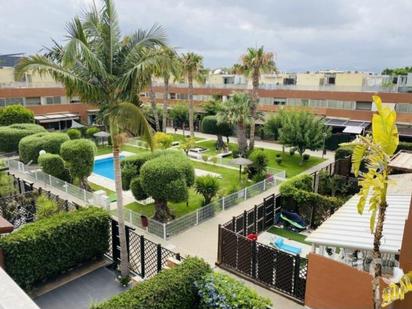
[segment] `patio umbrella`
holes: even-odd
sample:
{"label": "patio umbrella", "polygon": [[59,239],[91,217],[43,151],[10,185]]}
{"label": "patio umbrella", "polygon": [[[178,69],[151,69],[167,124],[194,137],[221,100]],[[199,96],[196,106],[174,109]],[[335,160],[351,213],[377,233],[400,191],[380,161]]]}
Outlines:
{"label": "patio umbrella", "polygon": [[98,132],[92,135],[95,137],[101,140],[102,143],[104,141],[102,140],[108,139],[110,137],[110,133],[103,131],[99,131],[101,132]]}
{"label": "patio umbrella", "polygon": [[234,159],[230,161],[229,160],[229,164],[234,165],[238,165],[239,167],[239,181],[241,178],[242,166],[247,166],[253,163],[251,160],[244,158],[240,157],[235,159]]}

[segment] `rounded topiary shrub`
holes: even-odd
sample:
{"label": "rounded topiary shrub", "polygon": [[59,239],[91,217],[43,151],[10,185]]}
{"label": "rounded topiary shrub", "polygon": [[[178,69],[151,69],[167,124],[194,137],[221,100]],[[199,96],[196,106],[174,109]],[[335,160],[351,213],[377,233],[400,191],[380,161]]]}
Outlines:
{"label": "rounded topiary shrub", "polygon": [[25,163],[32,161],[33,163],[37,163],[40,151],[43,150],[47,153],[57,154],[60,152],[60,148],[62,144],[70,139],[68,135],[64,133],[60,133],[56,132],[51,133],[45,132],[47,133],[39,133],[28,136],[22,138],[19,144],[19,153],[21,161]]}
{"label": "rounded topiary shrub", "polygon": [[70,182],[71,180],[70,174],[67,168],[65,168],[64,160],[62,159],[60,155],[56,154],[47,153],[39,156],[38,161],[38,162],[42,169],[44,173],[45,173],[58,178],[65,181]]}
{"label": "rounded topiary shrub", "polygon": [[86,137],[90,138],[94,138],[94,134],[99,133],[97,132],[101,132],[99,131],[101,130],[96,127],[91,127],[87,129],[86,132]]}
{"label": "rounded topiary shrub", "polygon": [[9,152],[18,151],[18,146],[21,139],[27,136],[37,133],[43,132],[47,132],[45,128],[39,125],[33,124],[15,124],[8,126],[0,127],[0,152]]}
{"label": "rounded topiary shrub", "polygon": [[81,137],[81,133],[78,129],[72,128],[70,130],[69,128],[66,132],[70,138],[72,140],[76,139],[80,139]]}
{"label": "rounded topiary shrub", "polygon": [[18,123],[34,123],[34,113],[30,110],[20,105],[12,105],[2,108],[0,108],[0,126],[6,126]]}

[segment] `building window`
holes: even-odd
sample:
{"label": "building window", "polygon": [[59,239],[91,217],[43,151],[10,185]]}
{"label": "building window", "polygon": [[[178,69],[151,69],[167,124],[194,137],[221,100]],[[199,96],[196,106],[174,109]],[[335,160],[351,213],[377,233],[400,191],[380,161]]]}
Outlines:
{"label": "building window", "polygon": [[232,77],[223,77],[223,84],[234,84],[234,76]]}
{"label": "building window", "polygon": [[59,96],[56,96],[52,97],[46,97],[46,104],[61,104],[61,97]]}
{"label": "building window", "polygon": [[171,100],[175,100],[176,98],[176,93],[171,93],[170,92],[169,97]]}
{"label": "building window", "polygon": [[24,99],[22,98],[6,98],[5,100],[5,104],[4,104],[5,106],[12,105],[23,105],[23,103]]}
{"label": "building window", "polygon": [[[412,103],[397,103],[395,107],[395,109],[397,112],[406,113],[412,113]],[[1,98],[0,100],[1,101]],[[0,103],[1,105],[1,102]]]}
{"label": "building window", "polygon": [[336,81],[336,78],[334,77],[328,77],[327,80],[327,84],[330,85],[335,85]]}
{"label": "building window", "polygon": [[296,80],[293,78],[284,78],[283,81],[283,85],[294,85],[296,84]]}
{"label": "building window", "polygon": [[363,110],[370,111],[372,108],[372,102],[361,102],[357,101],[356,104],[356,110]]}
{"label": "building window", "polygon": [[27,97],[25,101],[25,105],[27,106],[36,105],[40,105],[41,103],[41,98],[39,97]]}
{"label": "building window", "polygon": [[287,98],[274,98],[273,103],[273,105],[285,105],[287,100],[285,99]]}
{"label": "building window", "polygon": [[5,99],[4,98],[0,98],[0,107],[4,107],[5,105]]}

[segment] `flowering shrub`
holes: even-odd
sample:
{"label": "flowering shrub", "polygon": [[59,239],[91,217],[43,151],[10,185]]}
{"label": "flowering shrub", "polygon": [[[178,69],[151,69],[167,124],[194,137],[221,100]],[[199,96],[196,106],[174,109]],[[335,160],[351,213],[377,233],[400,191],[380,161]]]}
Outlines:
{"label": "flowering shrub", "polygon": [[213,272],[203,277],[202,280],[196,282],[195,284],[198,290],[198,294],[200,298],[199,308],[205,309],[214,308],[228,309],[245,308],[263,309],[267,308],[271,308],[271,304],[270,300],[260,296],[254,291],[245,286],[244,284],[224,274]]}

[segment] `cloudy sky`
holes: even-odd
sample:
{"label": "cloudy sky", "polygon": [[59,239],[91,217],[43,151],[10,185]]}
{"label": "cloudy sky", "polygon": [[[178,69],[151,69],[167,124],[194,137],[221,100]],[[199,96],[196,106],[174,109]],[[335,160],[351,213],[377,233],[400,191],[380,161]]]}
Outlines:
{"label": "cloudy sky", "polygon": [[[115,0],[123,33],[129,33],[139,28],[149,28],[154,22],[163,25],[167,31],[170,44],[177,47],[182,51],[191,50],[203,55],[206,66],[214,68],[231,65],[239,61],[240,56],[246,48],[264,45],[265,49],[274,53],[280,71],[301,71],[325,69],[359,70],[379,72],[385,67],[412,65],[412,0],[406,0],[260,0],[189,0],[185,1],[141,0]],[[40,50],[42,46],[50,45],[50,39],[64,40],[66,22],[89,6],[91,0],[0,0],[0,54],[17,52],[34,53]]]}

